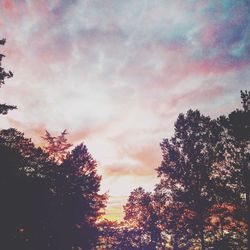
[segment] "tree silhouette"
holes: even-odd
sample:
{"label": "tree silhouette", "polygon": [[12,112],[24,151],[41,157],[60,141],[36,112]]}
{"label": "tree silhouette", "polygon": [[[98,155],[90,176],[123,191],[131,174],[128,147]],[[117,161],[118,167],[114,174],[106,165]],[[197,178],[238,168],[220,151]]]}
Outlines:
{"label": "tree silhouette", "polygon": [[106,195],[100,195],[99,192],[101,178],[96,171],[96,163],[88,152],[86,147],[82,144],[76,147],[72,152],[68,154],[65,160],[59,165],[52,161],[49,155],[44,152],[41,148],[36,148],[30,139],[25,138],[22,133],[12,129],[0,130],[0,157],[1,167],[0,182],[1,188],[0,192],[1,198],[0,217],[3,230],[0,233],[5,237],[4,245],[4,249],[44,249],[59,249],[63,250],[74,249],[89,249],[96,245],[98,234],[98,230],[96,224],[97,219],[101,216],[106,200]]}
{"label": "tree silhouette", "polygon": [[250,182],[249,184],[250,176],[250,153],[249,149],[250,143],[250,91],[241,91],[241,96],[243,109],[234,111],[229,114],[228,120],[229,133],[235,138],[234,143],[235,151],[234,158],[235,162],[234,163],[234,167],[239,170],[239,174],[238,174],[240,178],[238,178],[239,188],[244,195],[245,199],[246,215],[246,219],[248,227],[247,233],[248,243],[248,249],[250,249]]}
{"label": "tree silhouette", "polygon": [[24,133],[20,132],[13,128],[8,129],[0,131],[0,144],[4,145],[9,148],[13,149],[21,155],[23,160],[22,160],[25,164],[20,165],[20,170],[27,175],[35,177],[38,176],[42,178],[46,178],[50,183],[54,182],[55,177],[57,169],[53,167],[55,166],[54,162],[50,159],[49,155],[44,152],[39,146],[37,149],[30,139],[24,137]]}
{"label": "tree silhouette", "polygon": [[[10,71],[6,72],[4,68],[2,66],[2,60],[5,55],[1,54],[0,55],[0,88],[4,83],[5,85],[5,79],[13,77],[13,73]],[[7,114],[9,110],[17,109],[16,108],[16,106],[4,104],[0,104],[0,114],[5,115]],[[6,41],[6,39],[2,39],[1,41],[0,39],[0,45],[4,45]]]}
{"label": "tree silhouette", "polygon": [[96,225],[96,220],[100,217],[105,206],[106,195],[100,195],[99,193],[101,177],[97,175],[96,168],[97,166],[95,161],[89,153],[86,146],[81,144],[70,153],[58,168],[58,175],[56,179],[56,185],[57,213],[55,216],[53,224],[55,225],[58,238],[61,238],[60,242],[56,242],[57,246],[57,249],[89,249],[96,244],[98,233]]}
{"label": "tree silhouette", "polygon": [[242,91],[241,94],[243,109],[234,111],[227,117],[221,115],[217,120],[203,115],[198,111],[189,110],[186,115],[180,114],[175,124],[175,135],[170,139],[164,139],[161,145],[163,156],[162,164],[157,169],[160,180],[153,193],[149,193],[140,187],[132,191],[124,208],[125,215],[123,224],[104,223],[101,227],[103,245],[99,249],[220,249],[245,249],[249,238],[249,190],[250,168],[249,164],[250,112],[250,92]]}
{"label": "tree silhouette", "polygon": [[0,185],[0,195],[1,199],[0,214],[1,227],[0,230],[1,239],[0,246],[3,249],[28,249],[26,250],[36,249],[40,250],[45,249],[49,249],[48,240],[49,236],[48,235],[49,231],[47,227],[50,211],[49,206],[52,193],[50,191],[45,180],[41,178],[32,176],[27,176],[23,170],[27,164],[24,157],[16,150],[0,143],[0,160],[1,164]]}
{"label": "tree silhouette", "polygon": [[68,142],[66,136],[68,134],[67,130],[65,130],[58,136],[57,137],[53,136],[46,130],[46,133],[44,137],[41,137],[45,140],[48,145],[44,147],[45,153],[46,151],[55,162],[60,163],[65,159],[68,152],[68,149],[73,145],[69,143]]}
{"label": "tree silhouette", "polygon": [[198,237],[200,239],[201,249],[205,249],[205,228],[204,221],[207,212],[206,210],[213,198],[212,195],[212,188],[209,176],[212,170],[211,168],[214,162],[214,148],[216,141],[216,135],[211,131],[216,131],[213,127],[215,126],[214,122],[208,117],[201,115],[199,111],[188,110],[187,115],[180,114],[175,124],[175,135],[170,140],[166,139],[161,143],[161,146],[163,154],[163,160],[161,166],[157,169],[159,176],[165,179],[165,183],[169,183],[173,198],[173,201],[180,202],[187,206],[188,209],[196,214],[194,221],[194,237]]}

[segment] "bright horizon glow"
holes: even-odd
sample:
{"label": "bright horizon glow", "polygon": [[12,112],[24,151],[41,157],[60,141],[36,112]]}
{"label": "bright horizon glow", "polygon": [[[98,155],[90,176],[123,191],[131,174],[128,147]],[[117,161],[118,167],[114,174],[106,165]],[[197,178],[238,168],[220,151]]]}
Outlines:
{"label": "bright horizon glow", "polygon": [[199,1],[191,0],[157,1],[140,0],[95,1],[83,0],[68,1],[58,0],[45,1],[39,0],[2,0],[0,4],[0,36],[7,39],[6,45],[0,48],[2,53],[6,55],[3,61],[4,68],[14,71],[14,79],[9,79],[0,91],[0,102],[17,105],[19,109],[1,117],[0,128],[14,127],[22,131],[38,145],[42,144],[41,137],[46,129],[53,134],[57,135],[65,129],[69,132],[69,141],[75,145],[83,141],[98,164],[98,172],[103,176],[101,192],[109,191],[111,198],[107,210],[107,218],[122,218],[122,205],[131,191],[140,185],[148,191],[152,191],[157,180],[155,169],[161,162],[160,142],[173,134],[174,123],[179,113],[185,113],[189,108],[198,109],[203,113],[212,117],[228,113],[240,106],[240,90],[249,89],[250,44],[249,3],[244,0]]}

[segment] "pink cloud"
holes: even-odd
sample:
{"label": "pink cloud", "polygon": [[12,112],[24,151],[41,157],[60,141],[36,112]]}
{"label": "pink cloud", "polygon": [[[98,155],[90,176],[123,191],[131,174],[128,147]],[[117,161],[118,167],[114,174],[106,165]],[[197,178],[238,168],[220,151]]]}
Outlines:
{"label": "pink cloud", "polygon": [[14,8],[14,3],[10,0],[4,0],[2,4],[3,8],[8,11],[12,11]]}
{"label": "pink cloud", "polygon": [[27,138],[32,138],[32,142],[36,144],[36,146],[43,146],[44,144],[44,142],[42,138],[45,132],[45,128],[44,124],[30,123],[24,125],[23,123],[15,119],[11,118],[7,118],[9,123],[9,126],[15,128],[21,132],[24,132],[24,136]]}
{"label": "pink cloud", "polygon": [[215,86],[217,85],[209,87],[201,86],[198,88],[191,91],[185,92],[175,96],[176,97],[171,98],[170,102],[169,103],[170,106],[177,106],[181,103],[185,103],[186,106],[188,106],[192,107],[192,104],[196,104],[202,102],[202,103],[207,102],[211,102],[211,100],[215,101],[215,98],[221,96],[227,92],[227,88],[223,86]]}
{"label": "pink cloud", "polygon": [[201,41],[203,45],[203,46],[208,47],[213,46],[213,45],[216,41],[218,33],[220,29],[220,26],[219,28],[217,24],[216,26],[211,24],[203,28],[201,36]]}
{"label": "pink cloud", "polygon": [[136,162],[138,162],[134,165],[124,164],[117,164],[105,166],[105,170],[104,171],[105,175],[110,176],[121,176],[125,175],[138,176],[151,176],[156,174],[155,169],[157,167],[161,160],[161,151],[159,146],[152,146],[146,145],[148,146],[140,147],[139,149],[126,147],[123,151],[124,152],[120,152],[120,157],[122,158],[124,156],[128,157],[132,159]]}
{"label": "pink cloud", "polygon": [[69,134],[69,140],[73,143],[79,143],[80,139],[82,141],[89,137],[94,136],[94,137],[106,130],[108,126],[111,126],[108,124],[102,124],[99,126],[95,126],[87,128],[82,130],[74,131],[70,133]]}

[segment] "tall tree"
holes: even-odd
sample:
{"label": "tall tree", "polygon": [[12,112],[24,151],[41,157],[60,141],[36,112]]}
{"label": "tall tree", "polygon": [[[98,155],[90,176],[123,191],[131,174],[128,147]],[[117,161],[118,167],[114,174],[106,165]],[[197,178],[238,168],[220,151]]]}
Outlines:
{"label": "tall tree", "polygon": [[229,128],[229,134],[233,135],[234,139],[235,154],[235,162],[234,167],[239,170],[239,187],[242,191],[244,195],[245,199],[246,215],[246,219],[248,227],[247,235],[248,241],[248,249],[250,249],[250,182],[249,184],[250,176],[250,91],[241,91],[241,96],[243,109],[240,110],[238,109],[229,114],[228,120]]}
{"label": "tall tree", "polygon": [[195,111],[189,110],[186,115],[180,114],[175,124],[175,135],[169,140],[165,138],[161,144],[163,155],[163,160],[160,167],[157,169],[158,175],[162,177],[164,183],[169,185],[173,197],[173,201],[181,203],[187,209],[195,213],[195,216],[193,221],[194,225],[194,240],[197,236],[200,241],[201,249],[205,249],[205,227],[204,222],[207,215],[207,209],[211,202],[214,198],[210,178],[214,161],[214,149],[216,142],[216,124],[209,117],[201,115],[199,111]]}
{"label": "tall tree", "polygon": [[81,144],[74,148],[72,152],[68,154],[66,158],[58,168],[59,174],[56,180],[56,185],[57,213],[52,223],[55,224],[58,238],[60,238],[60,242],[55,242],[57,249],[89,249],[97,243],[98,232],[96,224],[97,219],[100,217],[105,206],[106,196],[99,193],[101,177],[97,173],[97,164],[88,151],[86,145]]}
{"label": "tall tree", "polygon": [[[6,56],[2,54],[0,54],[0,88],[4,83],[5,85],[5,79],[13,77],[13,73],[10,71],[7,72],[2,66],[2,59]],[[16,106],[4,104],[0,104],[0,114],[5,115],[7,114],[9,110],[17,109],[16,108]],[[0,45],[4,45],[6,41],[6,39],[2,39],[1,41],[0,39]]]}

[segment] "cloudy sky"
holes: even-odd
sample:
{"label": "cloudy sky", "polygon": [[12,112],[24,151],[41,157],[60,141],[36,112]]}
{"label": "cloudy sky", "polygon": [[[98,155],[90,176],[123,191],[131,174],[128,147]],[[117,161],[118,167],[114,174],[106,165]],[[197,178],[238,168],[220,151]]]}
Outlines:
{"label": "cloudy sky", "polygon": [[220,114],[226,114],[240,105],[240,89],[250,89],[250,5],[248,0],[212,0],[208,1],[182,0],[23,0],[1,0],[0,5],[0,36],[7,39],[6,45],[0,49],[6,56],[3,63],[6,69],[14,70],[14,78],[7,81],[0,91],[1,103],[15,104],[19,108],[6,116],[2,116],[0,122],[1,128],[15,127],[22,131],[39,146],[45,129],[56,135],[66,128],[69,132],[69,140],[76,145],[83,140],[99,166],[98,172],[103,175],[102,191],[109,191],[111,197],[108,209],[109,218],[120,218],[122,207],[128,194],[136,187],[142,186],[147,190],[152,190],[156,180],[155,168],[161,163],[161,153],[159,145],[163,138],[172,136],[174,122],[179,113],[198,108],[205,114],[214,117]]}

